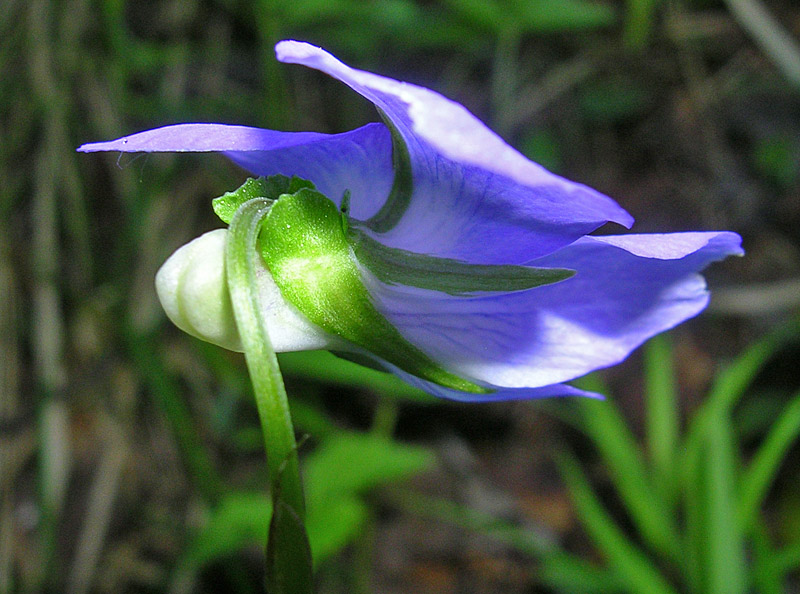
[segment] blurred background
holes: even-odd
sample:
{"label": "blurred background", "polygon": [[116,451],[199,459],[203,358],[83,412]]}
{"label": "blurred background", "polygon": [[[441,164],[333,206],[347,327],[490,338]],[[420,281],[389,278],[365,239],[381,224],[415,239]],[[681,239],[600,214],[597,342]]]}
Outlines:
{"label": "blurred background", "polygon": [[260,592],[268,499],[260,430],[242,358],[182,334],[165,319],[152,288],[156,270],[176,247],[219,225],[209,200],[240,185],[246,175],[218,155],[77,155],[76,146],[176,122],[224,122],[288,130],[342,132],[378,119],[371,104],[318,72],[274,61],[274,42],[289,37],[321,45],[351,65],[432,88],[462,103],[520,151],[553,171],[610,194],[637,218],[635,232],[730,229],[743,235],[747,256],[712,266],[707,275],[715,297],[709,310],[622,364],[586,381],[609,394],[609,403],[531,402],[466,405],[434,401],[384,376],[319,353],[282,358],[298,434],[308,436],[301,449],[312,516],[319,591],[364,593],[577,592],[800,592],[800,451],[797,447],[800,346],[796,324],[800,295],[800,4],[791,0],[70,0],[1,0],[0,5],[0,592]]}

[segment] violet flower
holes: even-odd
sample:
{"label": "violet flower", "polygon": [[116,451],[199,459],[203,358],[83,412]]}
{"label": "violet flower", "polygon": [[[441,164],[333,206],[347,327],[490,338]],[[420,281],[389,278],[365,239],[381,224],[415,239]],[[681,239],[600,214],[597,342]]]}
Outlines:
{"label": "violet flower", "polygon": [[[587,235],[608,221],[631,227],[633,218],[609,197],[553,174],[522,156],[461,106],[427,89],[350,68],[320,48],[296,41],[282,41],[276,46],[277,60],[314,67],[343,82],[376,105],[386,124],[374,123],[342,134],[294,133],[218,124],[183,124],[151,130],[109,142],[84,145],[80,151],[221,152],[253,174],[295,176],[312,182],[318,191],[346,212],[346,221],[388,262],[401,261],[397,270],[375,270],[355,260],[369,303],[403,339],[447,372],[480,389],[463,391],[448,383],[414,374],[408,367],[308,320],[303,307],[288,300],[265,273],[261,279],[271,337],[275,329],[276,350],[322,348],[365,354],[405,380],[437,396],[459,400],[480,401],[572,395],[595,396],[563,383],[592,371],[618,363],[649,338],[700,313],[710,298],[700,271],[711,262],[742,253],[740,236],[730,232],[697,232],[666,234],[599,236]],[[213,232],[201,249],[204,271],[217,269],[217,304],[224,302],[222,259],[223,232]],[[551,269],[569,272],[539,283],[513,285],[514,276]],[[408,280],[403,257],[431,266],[428,281]],[[459,287],[448,286],[451,264],[456,274],[489,275],[488,285],[461,279]],[[211,332],[204,337],[227,346],[235,345],[235,336],[220,337]],[[182,267],[168,264],[161,278],[178,275]],[[491,271],[505,271],[512,277],[506,287]],[[218,334],[232,333],[221,321]],[[214,318],[200,308],[199,318]]]}

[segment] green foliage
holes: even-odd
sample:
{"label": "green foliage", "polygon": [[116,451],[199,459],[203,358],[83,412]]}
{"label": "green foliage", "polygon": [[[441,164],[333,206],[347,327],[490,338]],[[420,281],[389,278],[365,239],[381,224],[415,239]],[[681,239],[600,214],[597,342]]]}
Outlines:
{"label": "green foliage", "polygon": [[[360,365],[335,356],[327,351],[310,351],[306,352],[283,353],[278,356],[282,372],[288,377],[293,377],[318,384],[322,383],[343,388],[378,393],[384,398],[412,401],[419,404],[432,404],[440,402],[437,398],[407,384],[395,376]],[[324,379],[320,374],[321,369],[325,370]]]}
{"label": "green foliage", "polygon": [[[376,435],[353,433],[340,430],[326,437],[312,453],[305,457],[303,468],[304,483],[307,496],[307,513],[306,526],[315,564],[323,562],[357,539],[369,518],[369,509],[363,497],[377,488],[406,479],[431,467],[435,459],[430,451],[421,447],[406,445]],[[271,498],[267,494],[235,491],[227,495],[211,509],[207,521],[191,540],[175,570],[174,580],[181,580],[211,563],[225,559],[247,546],[262,546],[267,539],[267,529],[272,512]]]}
{"label": "green foliage", "polygon": [[176,571],[180,574],[195,571],[210,563],[228,556],[251,543],[257,543],[262,547],[267,540],[269,522],[272,512],[272,501],[267,493],[233,492],[222,499],[219,504],[212,509],[204,526],[186,548]]}
{"label": "green foliage", "polygon": [[800,566],[800,558],[784,564],[774,562],[783,555],[765,530],[761,509],[789,446],[800,436],[800,391],[794,396],[781,415],[777,418],[751,460],[743,459],[732,419],[734,409],[759,370],[780,345],[800,334],[798,324],[790,324],[751,347],[718,376],[708,397],[689,422],[684,435],[679,435],[677,400],[671,368],[671,351],[663,336],[651,342],[646,351],[647,442],[649,458],[646,462],[611,399],[603,402],[578,401],[579,418],[577,425],[589,436],[608,469],[614,487],[639,537],[632,541],[605,508],[577,463],[568,455],[561,460],[561,468],[581,520],[610,567],[624,582],[626,592],[687,591],[702,593],[778,592],[788,571]]}
{"label": "green foliage", "polygon": [[758,172],[765,178],[782,188],[789,188],[797,184],[800,178],[800,145],[795,137],[789,135],[779,134],[770,136],[757,143],[753,150],[752,160]]}
{"label": "green foliage", "polygon": [[742,529],[747,529],[757,516],[779,467],[787,452],[796,439],[800,425],[800,392],[798,392],[776,419],[748,466],[743,472],[741,478],[741,489],[740,496],[737,502],[737,511],[736,518]]}
{"label": "green foliage", "polygon": [[624,26],[623,38],[626,44],[630,47],[636,49],[640,49],[644,47],[649,39],[652,30],[655,23],[655,13],[660,0],[627,0],[627,8]]}
{"label": "green foliage", "polygon": [[[655,594],[672,594],[676,592],[645,553],[638,549],[617,525],[602,505],[574,460],[564,457],[560,462],[561,471],[569,489],[574,503],[585,528],[609,563],[620,577],[626,591],[633,592],[651,592]],[[641,500],[646,504],[648,500]]]}
{"label": "green foliage", "polygon": [[565,0],[557,2],[546,0],[448,0],[447,4],[450,8],[473,26],[490,30],[496,34],[511,30],[535,33],[551,33],[592,29],[606,27],[614,23],[615,12],[611,5],[582,0]]}
{"label": "green foliage", "polygon": [[379,436],[364,434],[341,432],[330,438],[309,456],[304,467],[304,475],[309,499],[319,502],[334,499],[343,495],[361,493],[373,489],[382,484],[403,479],[419,472],[431,466],[433,462],[432,454],[425,448],[403,445]]}
{"label": "green foliage", "polygon": [[587,121],[599,124],[608,124],[619,123],[641,115],[651,103],[651,98],[643,85],[637,81],[623,76],[588,83],[580,92],[579,97],[581,112]]}
{"label": "green foliage", "polygon": [[[718,375],[709,395],[681,433],[671,347],[667,336],[654,338],[645,348],[646,448],[643,452],[612,399],[601,401],[578,399],[568,408],[551,403],[542,403],[544,408],[561,415],[590,439],[602,462],[620,504],[613,514],[606,506],[607,496],[600,497],[575,457],[567,451],[557,455],[558,465],[582,524],[604,559],[601,567],[563,550],[557,542],[534,535],[512,524],[458,504],[405,492],[396,497],[397,504],[413,512],[490,535],[537,559],[539,580],[559,593],[653,593],[742,594],[746,592],[777,594],[783,591],[787,574],[800,568],[800,542],[795,535],[784,547],[774,544],[762,512],[768,492],[789,449],[800,437],[800,391],[794,393],[749,460],[742,455],[733,415],[748,386],[778,348],[800,336],[800,323],[791,323],[752,346]],[[601,392],[608,392],[595,374],[581,380],[582,387]]]}
{"label": "green foliage", "polygon": [[[675,520],[667,502],[660,498],[651,480],[651,474],[634,437],[626,425],[619,411],[607,401],[585,399],[575,403],[580,415],[580,426],[594,442],[603,461],[610,473],[641,537],[656,551],[670,559],[677,559],[681,553]],[[601,386],[584,381],[583,386],[591,385],[591,390],[604,391]]]}
{"label": "green foliage", "polygon": [[315,562],[319,563],[355,540],[361,533],[370,514],[362,496],[384,485],[403,480],[429,468],[435,462],[432,453],[425,448],[406,445],[375,435],[340,432],[324,442],[307,460],[304,470],[304,478],[310,504],[309,513],[309,522],[313,527],[312,549],[314,553]]}

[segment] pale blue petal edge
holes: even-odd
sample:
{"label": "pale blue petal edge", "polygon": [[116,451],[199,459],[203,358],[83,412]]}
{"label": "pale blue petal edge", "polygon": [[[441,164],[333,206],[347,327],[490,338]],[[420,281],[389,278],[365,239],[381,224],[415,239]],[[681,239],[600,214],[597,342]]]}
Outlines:
{"label": "pale blue petal edge", "polygon": [[578,273],[567,281],[522,292],[456,298],[445,294],[406,287],[386,285],[365,277],[377,307],[407,339],[449,370],[479,383],[512,388],[539,387],[565,382],[590,372],[619,363],[644,341],[698,314],[709,302],[705,280],[697,273],[712,262],[730,255],[742,255],[740,236],[729,232],[709,232],[646,236],[586,237],[557,252],[531,263],[537,266],[572,268]]}

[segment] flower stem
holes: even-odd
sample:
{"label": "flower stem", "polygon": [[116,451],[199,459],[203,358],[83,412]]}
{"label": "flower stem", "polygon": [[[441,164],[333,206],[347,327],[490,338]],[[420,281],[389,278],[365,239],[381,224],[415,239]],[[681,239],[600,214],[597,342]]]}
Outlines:
{"label": "flower stem", "polygon": [[261,311],[256,284],[256,273],[260,258],[256,245],[262,222],[273,202],[257,197],[245,203],[238,209],[231,222],[226,247],[226,261],[227,277],[234,313],[253,387],[264,436],[273,502],[273,514],[267,548],[267,591],[272,594],[312,592],[312,566],[310,550],[304,524],[305,506],[299,471],[297,448],[285,389],[278,364]]}

